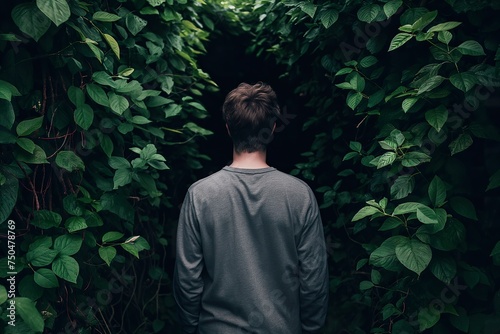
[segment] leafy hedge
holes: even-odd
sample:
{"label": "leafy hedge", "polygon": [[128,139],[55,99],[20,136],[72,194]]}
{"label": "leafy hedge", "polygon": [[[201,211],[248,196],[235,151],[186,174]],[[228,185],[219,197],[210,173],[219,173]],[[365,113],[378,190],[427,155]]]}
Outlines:
{"label": "leafy hedge", "polygon": [[[204,1],[127,0],[82,2],[73,0],[38,1],[3,4],[0,28],[0,108],[2,115],[0,130],[0,223],[5,228],[9,219],[16,222],[16,327],[8,326],[6,285],[0,285],[0,320],[7,333],[61,332],[154,333],[174,329],[175,324],[168,265],[173,253],[169,249],[177,213],[177,204],[187,184],[193,181],[191,170],[200,168],[208,157],[199,153],[195,138],[212,133],[196,123],[208,115],[198,98],[204,93],[217,90],[216,84],[197,66],[196,57],[202,53],[213,24],[203,13],[207,10]],[[7,257],[0,258],[1,277],[7,277]]]}
{"label": "leafy hedge", "polygon": [[306,109],[313,114],[303,125],[303,136],[314,136],[314,142],[294,171],[314,184],[321,202],[329,247],[331,272],[331,311],[325,333],[413,333],[429,330],[435,333],[494,333],[499,326],[500,232],[496,219],[500,180],[500,125],[497,118],[500,63],[498,3],[494,1],[451,0],[425,3],[397,0],[333,2],[329,1],[261,0],[254,3],[239,1],[247,10],[240,20],[254,35],[254,42],[247,51],[268,58],[289,68],[282,76],[296,84],[295,92],[306,100]]}

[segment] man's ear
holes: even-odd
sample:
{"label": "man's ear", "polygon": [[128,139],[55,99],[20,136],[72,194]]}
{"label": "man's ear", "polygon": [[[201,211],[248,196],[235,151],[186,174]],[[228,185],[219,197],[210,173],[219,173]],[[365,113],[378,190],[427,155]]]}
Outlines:
{"label": "man's ear", "polygon": [[231,137],[231,135],[227,122],[225,125],[229,136]]}

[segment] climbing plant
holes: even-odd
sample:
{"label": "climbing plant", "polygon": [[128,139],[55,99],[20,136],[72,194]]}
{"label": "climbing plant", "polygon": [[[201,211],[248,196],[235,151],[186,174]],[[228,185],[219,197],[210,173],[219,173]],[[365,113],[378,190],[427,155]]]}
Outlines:
{"label": "climbing plant", "polygon": [[331,288],[331,309],[325,333],[413,333],[430,330],[436,333],[464,332],[471,333],[495,331],[499,324],[499,229],[495,219],[498,209],[490,204],[497,201],[500,174],[498,118],[494,114],[498,107],[500,58],[497,16],[500,8],[495,1],[460,1],[428,2],[395,0],[379,1],[285,1],[261,0],[255,2],[239,1],[239,5],[248,8],[239,20],[255,35],[248,52],[288,66],[283,78],[295,83],[295,93],[303,98],[308,119],[303,125],[304,140],[314,139],[293,173],[308,180],[315,187],[322,209],[330,258]]}
{"label": "climbing plant", "polygon": [[[0,27],[0,146],[0,224],[3,232],[15,225],[15,258],[0,258],[0,276],[5,279],[15,272],[15,299],[10,294],[10,285],[0,285],[0,322],[6,333],[94,333],[151,333],[171,331],[176,327],[168,270],[172,255],[170,245],[179,202],[185,186],[194,180],[189,170],[199,169],[207,158],[197,150],[197,139],[212,133],[196,123],[208,114],[198,99],[204,93],[217,90],[217,86],[197,64],[196,57],[202,53],[213,24],[202,12],[207,11],[204,1],[128,0],[83,2],[74,0],[40,0],[3,3]],[[16,306],[15,326],[8,326],[8,307],[13,300]],[[2,241],[2,255],[7,244]]]}

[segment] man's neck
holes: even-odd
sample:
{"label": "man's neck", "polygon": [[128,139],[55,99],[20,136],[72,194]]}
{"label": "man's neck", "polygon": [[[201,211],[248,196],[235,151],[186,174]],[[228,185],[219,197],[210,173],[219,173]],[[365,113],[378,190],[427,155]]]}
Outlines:
{"label": "man's neck", "polygon": [[246,169],[253,169],[266,168],[270,166],[266,162],[266,151],[259,151],[248,153],[250,152],[237,152],[233,149],[233,159],[232,163],[230,167]]}

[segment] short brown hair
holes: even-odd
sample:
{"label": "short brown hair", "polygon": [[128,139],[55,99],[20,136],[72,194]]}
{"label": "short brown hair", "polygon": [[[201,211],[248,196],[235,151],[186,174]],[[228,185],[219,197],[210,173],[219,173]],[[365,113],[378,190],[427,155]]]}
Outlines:
{"label": "short brown hair", "polygon": [[272,140],[273,134],[272,134],[274,125],[279,116],[280,112],[276,94],[270,86],[262,82],[259,82],[253,85],[242,83],[236,88],[229,92],[225,99],[222,110],[223,118],[228,127],[236,152],[246,152],[265,151],[268,143]]}

